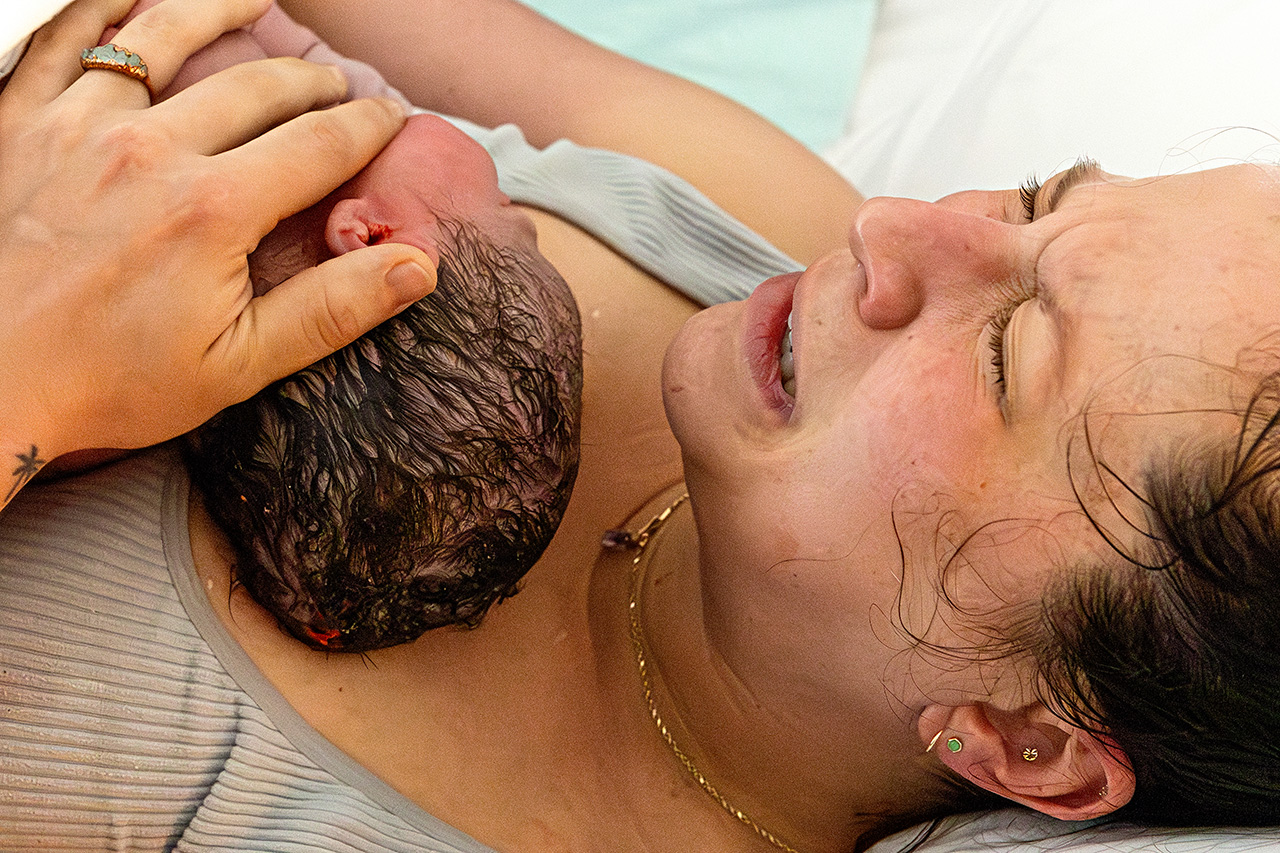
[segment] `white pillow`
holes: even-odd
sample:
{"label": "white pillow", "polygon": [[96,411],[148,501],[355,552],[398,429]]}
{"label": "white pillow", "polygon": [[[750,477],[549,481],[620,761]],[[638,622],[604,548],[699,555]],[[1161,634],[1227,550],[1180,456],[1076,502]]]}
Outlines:
{"label": "white pillow", "polygon": [[[1208,829],[1190,830],[1145,828],[1126,823],[1066,823],[1018,808],[948,818],[931,837],[915,849],[916,853],[1070,853],[1257,853],[1280,850],[1280,829]],[[912,843],[920,837],[921,829],[916,827],[874,844],[867,853],[895,853],[912,848]]]}
{"label": "white pillow", "polygon": [[883,0],[867,61],[842,140],[827,149],[827,156],[862,192],[934,199],[956,190],[1014,187],[1034,171],[1044,178],[1083,155],[1093,156],[1107,171],[1134,176],[1165,174],[1250,158],[1276,158],[1280,153],[1274,135],[1280,134],[1280,1],[1262,0]]}
{"label": "white pillow", "polygon": [[68,4],[71,0],[24,0],[24,2],[12,4],[12,8],[6,8],[0,18],[0,79],[8,74],[21,56],[28,36]]}

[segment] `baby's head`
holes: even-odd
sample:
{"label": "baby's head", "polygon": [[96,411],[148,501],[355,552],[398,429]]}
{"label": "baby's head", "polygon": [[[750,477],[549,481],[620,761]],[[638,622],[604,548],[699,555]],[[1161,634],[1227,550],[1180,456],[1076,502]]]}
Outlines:
{"label": "baby's head", "polygon": [[551,539],[568,502],[577,464],[582,351],[576,307],[563,280],[538,252],[531,223],[498,192],[492,163],[481,147],[440,119],[417,116],[372,165],[322,204],[280,224],[250,258],[258,290],[329,256],[380,241],[411,242],[439,258],[437,291],[341,351],[222,413],[191,436],[186,457],[195,483],[238,554],[234,576],[299,639],[321,649],[361,651],[412,640],[430,627],[476,624],[493,602],[510,595]]}

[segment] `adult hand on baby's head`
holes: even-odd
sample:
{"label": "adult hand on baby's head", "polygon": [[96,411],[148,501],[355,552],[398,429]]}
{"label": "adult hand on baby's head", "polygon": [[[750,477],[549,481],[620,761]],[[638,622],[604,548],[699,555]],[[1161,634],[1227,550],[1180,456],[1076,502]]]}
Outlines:
{"label": "adult hand on baby's head", "polygon": [[[223,71],[152,107],[146,86],[113,70],[80,71],[79,53],[128,12],[132,0],[78,0],[39,32],[0,97],[0,290],[7,320],[0,329],[0,464],[2,507],[43,459],[86,447],[137,447],[168,439],[350,341],[433,289],[435,271],[424,254],[408,246],[390,244],[353,252],[304,272],[262,297],[253,298],[245,257],[278,220],[317,201],[357,172],[393,137],[404,121],[400,108],[384,101],[358,101],[313,113],[341,98],[346,84],[334,70],[287,58],[248,63]],[[246,25],[266,10],[264,0],[165,0],[126,24],[112,41],[144,58],[155,90],[163,89],[192,52],[226,31]]]}

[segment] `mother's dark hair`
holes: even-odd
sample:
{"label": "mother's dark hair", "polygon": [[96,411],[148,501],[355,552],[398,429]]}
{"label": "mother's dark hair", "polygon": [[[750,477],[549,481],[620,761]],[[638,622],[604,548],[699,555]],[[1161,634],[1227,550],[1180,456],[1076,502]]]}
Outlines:
{"label": "mother's dark hair", "polygon": [[550,542],[567,505],[577,466],[582,347],[576,308],[563,280],[541,256],[500,249],[469,225],[443,224],[452,237],[442,245],[436,292],[334,355],[274,385],[216,417],[191,437],[185,450],[189,469],[211,515],[227,535],[237,555],[233,576],[295,636],[316,648],[359,652],[411,640],[434,626],[477,623],[493,602],[516,592],[518,582]]}
{"label": "mother's dark hair", "polygon": [[1109,735],[1127,754],[1136,777],[1136,794],[1117,815],[1144,822],[1171,825],[1265,825],[1280,821],[1280,378],[1274,375],[1263,383],[1247,407],[1237,441],[1224,448],[1189,447],[1148,467],[1139,491],[1146,505],[1152,545],[1116,564],[1063,573],[1047,595],[1033,636],[1023,638],[1034,651],[1050,694],[1046,699],[1074,724]]}

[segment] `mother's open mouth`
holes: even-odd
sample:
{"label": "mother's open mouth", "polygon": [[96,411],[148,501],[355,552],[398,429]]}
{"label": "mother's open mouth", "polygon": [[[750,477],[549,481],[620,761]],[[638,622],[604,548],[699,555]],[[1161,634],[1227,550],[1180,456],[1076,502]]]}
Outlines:
{"label": "mother's open mouth", "polygon": [[795,289],[800,276],[799,272],[772,278],[760,284],[746,301],[740,348],[760,397],[767,407],[789,415],[795,404],[792,392],[795,387],[795,372],[791,354],[788,316],[791,312]]}
{"label": "mother's open mouth", "polygon": [[779,368],[783,391],[794,399],[796,387],[791,324],[793,315],[789,313],[785,330],[780,346]]}

